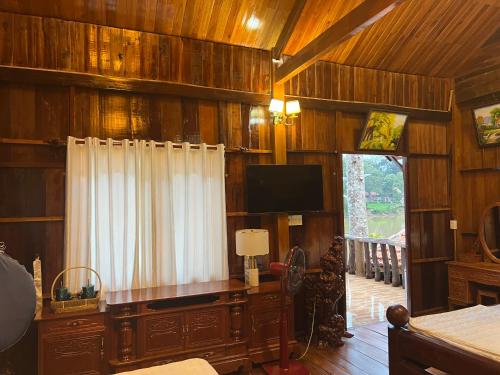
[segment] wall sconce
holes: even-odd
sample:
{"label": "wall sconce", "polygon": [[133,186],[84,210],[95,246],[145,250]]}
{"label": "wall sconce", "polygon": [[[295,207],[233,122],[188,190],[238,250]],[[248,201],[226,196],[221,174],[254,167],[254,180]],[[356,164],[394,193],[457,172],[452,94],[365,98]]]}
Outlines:
{"label": "wall sconce", "polygon": [[[293,125],[293,122],[287,122],[287,120],[293,120],[299,116],[297,115],[301,112],[300,107],[299,100],[294,100],[286,102],[273,98],[270,103],[269,108],[274,124],[278,124]],[[285,111],[282,110],[285,109]]]}

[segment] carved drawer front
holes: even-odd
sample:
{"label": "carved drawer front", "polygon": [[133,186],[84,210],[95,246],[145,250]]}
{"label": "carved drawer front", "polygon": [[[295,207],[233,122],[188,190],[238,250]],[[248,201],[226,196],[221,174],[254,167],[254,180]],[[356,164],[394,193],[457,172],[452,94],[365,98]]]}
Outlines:
{"label": "carved drawer front", "polygon": [[103,374],[104,354],[104,332],[84,333],[75,334],[55,335],[46,336],[42,338],[40,351],[41,355],[41,375],[64,375],[68,374],[77,375],[94,375]]}
{"label": "carved drawer front", "polygon": [[67,332],[72,332],[77,329],[104,329],[104,315],[100,314],[76,318],[59,319],[55,320],[45,321],[41,322],[40,327],[40,334],[61,334]]}
{"label": "carved drawer front", "polygon": [[269,307],[278,306],[280,305],[280,294],[278,293],[266,293],[268,294],[264,294],[252,295],[251,300],[251,305],[254,306],[254,305],[259,306]]}
{"label": "carved drawer front", "polygon": [[187,331],[186,342],[186,346],[190,348],[212,345],[224,342],[228,335],[227,318],[226,320],[227,312],[226,308],[223,307],[219,308],[212,308],[194,311],[186,313],[186,327]]}
{"label": "carved drawer front", "polygon": [[463,279],[449,278],[449,297],[455,300],[462,301],[460,302],[468,303],[468,285],[467,281]]}
{"label": "carved drawer front", "polygon": [[252,311],[250,316],[251,346],[254,347],[264,344],[270,341],[275,341],[279,339],[280,323],[280,308],[275,308],[273,309],[265,309]]}
{"label": "carved drawer front", "polygon": [[144,335],[140,335],[144,338],[145,354],[154,354],[158,352],[183,351],[184,346],[184,338],[185,334],[184,329],[184,313],[174,313],[157,316],[148,317],[144,319]]}

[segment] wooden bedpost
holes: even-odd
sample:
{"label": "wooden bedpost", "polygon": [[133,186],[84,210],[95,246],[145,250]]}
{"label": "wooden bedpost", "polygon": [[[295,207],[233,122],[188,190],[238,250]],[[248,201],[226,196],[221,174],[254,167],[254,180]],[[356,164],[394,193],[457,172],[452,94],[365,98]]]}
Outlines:
{"label": "wooden bedpost", "polygon": [[410,314],[404,306],[398,304],[396,305],[389,306],[386,313],[387,318],[390,324],[388,328],[389,364],[390,375],[402,375],[403,373],[400,368],[399,338],[400,333],[402,328],[406,326],[409,321]]}

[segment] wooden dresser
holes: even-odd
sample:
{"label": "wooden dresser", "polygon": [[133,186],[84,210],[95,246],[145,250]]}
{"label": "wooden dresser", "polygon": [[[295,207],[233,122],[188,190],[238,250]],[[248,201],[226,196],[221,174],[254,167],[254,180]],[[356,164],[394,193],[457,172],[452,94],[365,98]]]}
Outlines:
{"label": "wooden dresser", "polygon": [[[38,337],[38,375],[94,375],[114,373],[152,366],[195,357],[206,358],[220,374],[238,371],[245,373],[250,370],[252,362],[259,363],[279,359],[279,349],[280,285],[278,281],[265,282],[256,288],[249,289],[239,279],[219,282],[200,283],[108,293],[99,310],[84,313],[54,314],[47,310],[36,321]],[[297,343],[293,339],[293,316],[292,299],[289,299],[290,309],[289,321],[290,333],[290,349]]]}
{"label": "wooden dresser", "polygon": [[[267,362],[279,359],[280,305],[280,281],[270,281],[262,283],[257,287],[252,288],[248,290],[249,301],[248,314],[246,321],[247,328],[246,329],[249,334],[249,355],[252,362],[257,363]],[[289,317],[288,321],[289,329],[289,349],[293,350],[296,343],[294,336],[294,323],[293,302],[293,298],[288,298],[287,301],[289,308]]]}
{"label": "wooden dresser", "polygon": [[246,286],[238,280],[225,281],[179,285],[111,293],[107,297],[111,333],[110,337],[109,368],[112,373],[163,364],[188,358],[197,357],[207,359],[220,374],[243,369],[248,369],[250,365],[247,348],[248,337],[244,331],[243,319],[247,303]]}
{"label": "wooden dresser", "polygon": [[102,303],[100,309],[92,312],[61,314],[54,314],[45,308],[40,318],[36,318],[37,331],[38,375],[86,374],[91,375],[106,374],[107,369],[106,358],[106,347],[108,334],[106,321],[107,315],[104,303]]}
{"label": "wooden dresser", "polygon": [[457,307],[472,305],[477,303],[478,294],[483,290],[500,290],[500,264],[481,262],[475,263],[455,262],[448,262],[449,300],[450,309]]}

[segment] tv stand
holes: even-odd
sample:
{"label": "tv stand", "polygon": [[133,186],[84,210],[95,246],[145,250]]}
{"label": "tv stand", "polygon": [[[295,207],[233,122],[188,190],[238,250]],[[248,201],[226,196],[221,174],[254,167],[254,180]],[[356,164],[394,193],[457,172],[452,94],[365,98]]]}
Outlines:
{"label": "tv stand", "polygon": [[207,359],[219,373],[250,369],[250,361],[247,349],[247,339],[243,326],[243,313],[247,303],[246,288],[244,283],[235,280],[191,284],[134,290],[111,293],[107,297],[111,327],[111,346],[109,364],[111,373],[119,372],[168,363],[194,357]]}

